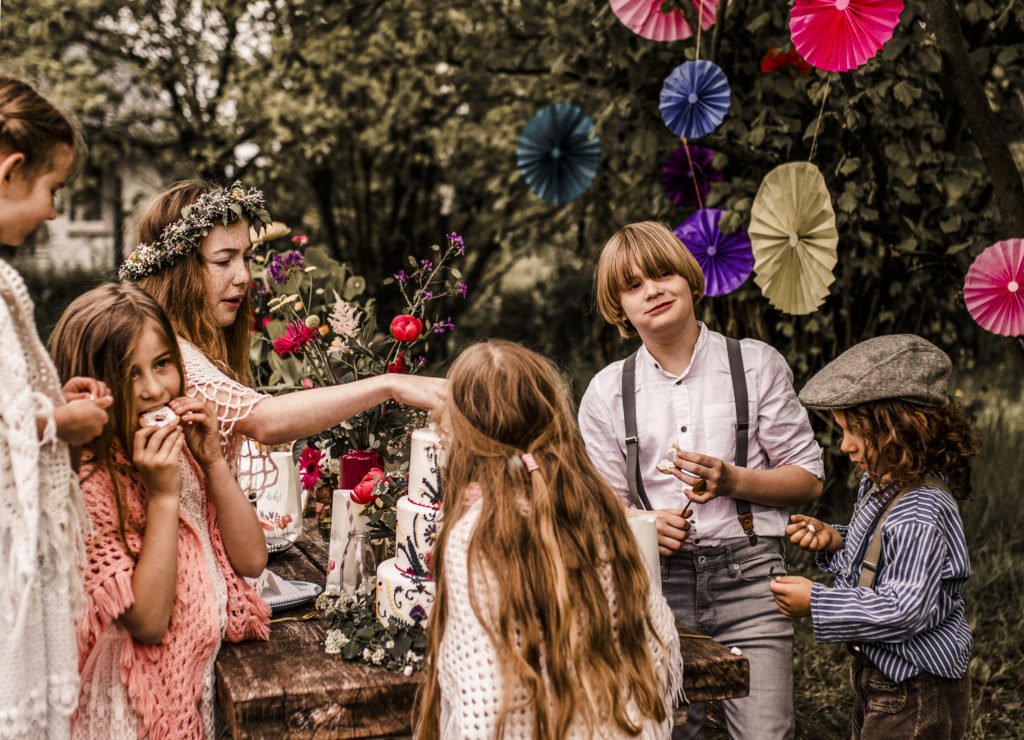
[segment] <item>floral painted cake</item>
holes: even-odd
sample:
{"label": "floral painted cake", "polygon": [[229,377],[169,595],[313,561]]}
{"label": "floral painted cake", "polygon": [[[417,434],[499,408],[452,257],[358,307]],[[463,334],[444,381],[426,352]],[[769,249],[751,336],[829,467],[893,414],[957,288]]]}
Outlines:
{"label": "floral painted cake", "polygon": [[441,517],[442,492],[440,476],[443,454],[439,436],[433,427],[413,431],[411,446],[408,495],[399,499],[397,506],[396,541],[396,556],[381,563],[377,570],[376,604],[378,618],[384,625],[394,620],[413,626],[425,626],[434,600],[434,583],[431,568],[433,547],[436,541]]}

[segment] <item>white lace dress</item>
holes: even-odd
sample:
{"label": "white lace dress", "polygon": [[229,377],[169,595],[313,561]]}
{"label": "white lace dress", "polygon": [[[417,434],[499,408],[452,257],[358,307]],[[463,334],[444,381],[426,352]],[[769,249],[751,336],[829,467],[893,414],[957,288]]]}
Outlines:
{"label": "white lace dress", "polygon": [[[467,556],[469,542],[480,515],[483,501],[477,501],[457,524],[449,539],[444,563],[448,609],[446,628],[439,650],[438,677],[441,690],[440,737],[448,740],[493,739],[504,690],[496,651],[471,604]],[[679,640],[672,614],[664,598],[657,589],[650,589],[649,610],[660,642],[652,635],[648,637],[662,694],[671,710],[675,696],[681,691],[682,663],[679,651]],[[507,716],[504,737],[510,740],[533,738],[533,708],[527,705]],[[486,576],[477,567],[472,590],[482,605],[495,604],[501,579]],[[615,727],[601,728],[595,736],[591,734],[581,725],[570,728],[568,738],[627,738]],[[660,724],[647,721],[639,738],[669,738],[672,724],[670,718]],[[614,614],[616,599],[609,570],[605,569],[604,587]],[[515,686],[515,703],[525,704],[526,692],[523,686]]]}
{"label": "white lace dress", "polygon": [[222,451],[241,487],[251,501],[256,501],[264,491],[276,484],[278,471],[267,449],[262,445],[235,432],[235,425],[250,415],[257,404],[268,396],[230,378],[213,363],[205,353],[186,340],[179,337],[178,342],[186,377],[186,393],[191,397],[203,398],[215,411],[219,422]]}
{"label": "white lace dress", "polygon": [[[83,511],[77,478],[70,467],[68,447],[57,439],[52,408],[63,403],[57,373],[37,334],[33,318],[33,306],[22,280],[14,269],[0,259],[0,485],[0,738],[67,738],[70,733],[70,716],[76,705],[78,682],[74,618],[82,602],[81,576]],[[48,423],[41,442],[38,436],[36,418],[45,418]]]}

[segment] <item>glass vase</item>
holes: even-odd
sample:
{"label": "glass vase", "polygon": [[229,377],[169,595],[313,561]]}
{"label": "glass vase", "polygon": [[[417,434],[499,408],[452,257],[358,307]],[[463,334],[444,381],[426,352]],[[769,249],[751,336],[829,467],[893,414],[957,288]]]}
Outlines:
{"label": "glass vase", "polygon": [[341,562],[341,574],[342,586],[347,593],[351,594],[356,590],[368,579],[375,580],[378,561],[374,546],[368,532],[352,530],[349,534]]}

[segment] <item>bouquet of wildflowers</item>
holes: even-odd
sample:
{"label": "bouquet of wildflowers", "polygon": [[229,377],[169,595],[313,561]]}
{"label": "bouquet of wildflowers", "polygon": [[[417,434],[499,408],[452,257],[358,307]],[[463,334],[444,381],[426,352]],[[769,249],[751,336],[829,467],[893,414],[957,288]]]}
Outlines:
{"label": "bouquet of wildflowers", "polygon": [[[444,247],[434,244],[428,257],[408,257],[408,264],[382,283],[398,288],[405,307],[383,327],[379,326],[375,300],[366,296],[366,281],[346,264],[332,259],[325,248],[309,246],[307,236],[293,236],[291,250],[268,250],[254,256],[253,277],[257,299],[256,311],[260,342],[254,342],[252,361],[257,370],[257,385],[272,393],[333,385],[387,373],[417,373],[427,365],[431,340],[455,330],[451,317],[434,316],[430,310],[448,296],[466,297],[467,287],[454,263],[466,251],[462,238],[455,232],[447,235]],[[390,401],[362,413],[310,439],[299,460],[304,488],[311,490],[318,484],[336,486],[338,457],[349,449],[376,451],[390,461],[402,450],[408,434],[425,423],[425,413]]]}

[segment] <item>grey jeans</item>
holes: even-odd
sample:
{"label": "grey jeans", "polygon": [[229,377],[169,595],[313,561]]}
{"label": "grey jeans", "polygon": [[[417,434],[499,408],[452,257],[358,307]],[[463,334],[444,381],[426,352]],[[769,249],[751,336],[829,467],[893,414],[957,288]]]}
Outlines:
{"label": "grey jeans", "polygon": [[[750,691],[747,697],[724,701],[729,737],[762,740],[793,737],[795,732],[792,673],[793,627],[791,620],[781,614],[768,587],[770,577],[786,574],[782,540],[761,537],[754,547],[745,539],[730,541],[721,547],[693,549],[661,559],[663,592],[676,618],[728,647],[738,647],[750,663]],[[688,723],[674,729],[673,738],[703,738],[705,707],[702,702],[688,706]]]}

